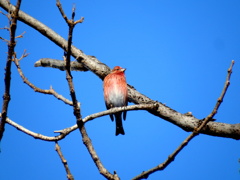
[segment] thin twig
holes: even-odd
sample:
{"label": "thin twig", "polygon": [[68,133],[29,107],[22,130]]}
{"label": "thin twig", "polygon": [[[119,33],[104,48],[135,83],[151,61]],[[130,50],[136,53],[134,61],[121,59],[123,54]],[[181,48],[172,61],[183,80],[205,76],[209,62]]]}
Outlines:
{"label": "thin twig", "polygon": [[[7,123],[12,126],[26,134],[32,136],[33,138],[42,140],[47,141],[57,141],[65,138],[68,134],[76,129],[77,129],[77,125],[76,124],[74,128],[74,126],[69,128],[64,129],[63,133],[59,134],[61,135],[55,136],[46,136],[39,133],[34,133],[36,132],[31,131],[23,126],[22,126],[15,122],[11,120],[7,117],[6,119],[6,123]],[[1,113],[0,116],[1,118]],[[75,129],[72,129],[73,128]]]}
{"label": "thin twig", "polygon": [[23,33],[15,37],[15,39],[19,38],[23,38],[24,36],[23,35],[27,32],[24,31]]}
{"label": "thin twig", "polygon": [[[78,128],[77,124],[74,125],[70,127],[61,130],[57,130],[53,131],[56,133],[60,133],[60,135],[52,137],[50,136],[46,136],[39,133],[36,133],[30,130],[7,118],[5,122],[12,126],[26,134],[32,136],[33,138],[42,140],[47,141],[58,141],[63,139],[69,134],[77,129],[79,129]],[[133,105],[125,107],[118,107],[107,110],[93,114],[87,116],[82,120],[84,124],[89,121],[90,121],[99,117],[105,116],[113,113],[125,111],[140,110],[152,110],[156,108],[157,108],[155,104],[143,104],[139,105]],[[0,112],[0,116],[1,118],[1,114]]]}
{"label": "thin twig", "polygon": [[57,152],[61,160],[66,171],[68,180],[74,180],[74,178],[70,171],[69,167],[68,166],[67,161],[64,157],[61,151],[61,149],[57,141],[55,143],[55,149]]}
{"label": "thin twig", "polygon": [[[18,61],[20,61],[29,55],[30,54],[25,51],[27,50],[24,50],[24,51],[20,58],[18,58]],[[17,58],[15,55],[13,60],[15,61]]]}
{"label": "thin twig", "polygon": [[68,19],[64,12],[60,2],[61,1],[57,0],[57,6],[61,14],[65,20],[69,27],[68,40],[67,52],[63,54],[65,54],[64,59],[66,63],[66,78],[69,86],[70,94],[72,99],[74,111],[74,115],[76,116],[77,120],[81,120],[80,107],[77,100],[75,91],[72,79],[73,79],[72,74],[71,76],[70,63],[71,50],[72,40],[74,26],[73,19],[69,20]]}
{"label": "thin twig", "polygon": [[74,4],[72,11],[72,15],[71,20],[69,20],[64,12],[64,11],[60,2],[60,0],[57,0],[57,3],[56,4],[63,18],[68,25],[71,24],[74,26],[79,23],[82,23],[84,19],[84,17],[80,17],[82,18],[78,20],[74,22],[73,21],[73,20],[75,16],[75,12],[76,8]]}
{"label": "thin twig", "polygon": [[179,153],[190,141],[192,139],[199,134],[201,130],[208,122],[213,120],[213,118],[216,114],[222,102],[225,95],[230,84],[230,79],[232,71],[232,68],[234,64],[234,61],[232,61],[229,69],[228,70],[227,76],[224,87],[220,96],[217,101],[215,106],[211,113],[205,118],[199,126],[194,129],[194,130],[182,143],[171,155],[169,155],[165,162],[147,171],[142,172],[141,174],[137,176],[132,179],[133,180],[145,179],[146,178],[151,174],[155,172],[160,170],[164,170],[175,158]]}
{"label": "thin twig", "polygon": [[5,70],[5,91],[3,97],[2,113],[2,117],[0,121],[0,142],[2,138],[5,129],[6,117],[7,119],[8,106],[11,98],[10,93],[11,75],[11,66],[13,57],[15,53],[14,51],[16,43],[15,40],[15,36],[17,25],[18,13],[20,8],[21,2],[21,0],[18,0],[17,2],[16,9],[11,14],[10,29],[10,42],[8,45],[8,55]]}
{"label": "thin twig", "polygon": [[[25,83],[36,92],[42,93],[45,94],[53,95],[54,96],[58,99],[64,102],[64,103],[72,106],[74,104],[71,101],[65,98],[61,95],[56,92],[51,86],[50,89],[46,90],[42,89],[37,87],[28,80],[23,73],[19,63],[19,61],[20,59],[21,61],[21,57],[18,61],[18,59],[15,58],[14,61],[15,64],[19,73],[19,74],[21,77],[24,83]],[[21,56],[24,57],[26,57],[26,55]]]}
{"label": "thin twig", "polygon": [[61,4],[59,0],[57,0],[57,3],[56,4],[63,18],[66,22],[68,24],[69,23],[68,20],[67,16],[65,14]]}
{"label": "thin twig", "polygon": [[82,18],[74,22],[75,25],[79,23],[82,23],[84,21],[84,17],[80,17]]}
{"label": "thin twig", "polygon": [[[4,15],[4,16],[8,16],[8,14],[3,13],[5,12],[0,11],[0,13]],[[9,28],[5,28],[8,29],[9,31]]]}

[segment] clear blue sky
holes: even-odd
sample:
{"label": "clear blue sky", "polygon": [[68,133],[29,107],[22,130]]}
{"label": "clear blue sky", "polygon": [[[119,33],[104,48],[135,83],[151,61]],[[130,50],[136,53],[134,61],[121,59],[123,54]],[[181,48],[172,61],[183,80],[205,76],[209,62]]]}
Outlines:
{"label": "clear blue sky", "polygon": [[[135,87],[138,91],[182,113],[191,112],[200,120],[211,112],[222,90],[226,77],[226,73],[232,59],[236,61],[233,71],[230,87],[216,117],[217,121],[231,124],[239,123],[240,89],[239,79],[240,75],[240,1],[236,0],[224,1],[210,0],[198,1],[126,1],[72,1],[62,3],[66,13],[70,16],[72,4],[75,3],[77,8],[76,18],[85,17],[84,23],[77,25],[74,31],[73,44],[89,55],[95,56],[102,62],[112,68],[117,65],[127,68],[126,74],[128,83]],[[130,179],[138,174],[163,162],[179,145],[189,134],[181,129],[167,122],[144,111],[130,111],[124,124],[126,135],[115,137],[115,123],[111,122],[109,116],[99,118],[86,124],[87,130],[94,146],[105,167],[112,173],[115,169],[122,180]],[[240,142],[235,140],[204,135],[200,135],[191,141],[188,145],[164,171],[155,173],[148,178],[152,180],[165,179],[170,180],[175,179],[198,180],[227,179],[240,180]],[[5,133],[1,144],[0,165],[0,179],[14,180],[19,179],[29,180],[56,179],[62,180],[66,179],[65,171],[57,154],[54,150],[54,143],[37,140],[15,129],[7,124]],[[52,131],[63,129],[75,124],[75,118],[72,113],[72,108],[51,96],[36,93],[23,83],[13,64],[12,73],[11,99],[8,116],[14,121],[35,132],[50,136],[56,135]],[[65,72],[49,68],[35,68],[34,63],[41,58],[50,58],[61,59],[63,55],[62,50],[40,34],[19,21],[17,35],[26,30],[24,38],[18,40],[16,51],[19,58],[25,48],[30,55],[20,63],[27,78],[38,87],[48,89],[51,85],[59,93],[70,99],[67,83],[65,79]],[[82,142],[79,132],[75,131],[59,142],[72,173],[76,180],[81,179],[104,179],[99,173],[89,156]],[[73,72],[75,86],[83,117],[98,112],[105,110],[102,91],[102,81],[91,72]],[[66,39],[68,30],[53,0],[22,1],[21,9],[47,25]],[[3,79],[7,48],[4,42],[0,42],[0,93],[2,97],[4,83]],[[0,27],[7,26],[7,19],[0,14]],[[9,38],[6,30],[0,30],[1,37]]]}

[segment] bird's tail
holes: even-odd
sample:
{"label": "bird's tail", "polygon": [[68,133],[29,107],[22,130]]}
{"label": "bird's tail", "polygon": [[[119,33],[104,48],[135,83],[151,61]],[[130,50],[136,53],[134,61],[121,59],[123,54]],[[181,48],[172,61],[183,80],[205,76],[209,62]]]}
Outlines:
{"label": "bird's tail", "polygon": [[116,136],[120,134],[124,135],[125,134],[122,123],[122,119],[121,114],[123,113],[119,112],[121,113],[117,113],[115,114],[116,128]]}

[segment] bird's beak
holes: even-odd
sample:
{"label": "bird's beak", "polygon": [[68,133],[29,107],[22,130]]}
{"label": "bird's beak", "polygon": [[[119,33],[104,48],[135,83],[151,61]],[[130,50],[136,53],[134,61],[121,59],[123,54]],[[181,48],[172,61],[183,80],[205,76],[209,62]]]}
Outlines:
{"label": "bird's beak", "polygon": [[126,71],[126,68],[122,68],[121,71],[124,72]]}

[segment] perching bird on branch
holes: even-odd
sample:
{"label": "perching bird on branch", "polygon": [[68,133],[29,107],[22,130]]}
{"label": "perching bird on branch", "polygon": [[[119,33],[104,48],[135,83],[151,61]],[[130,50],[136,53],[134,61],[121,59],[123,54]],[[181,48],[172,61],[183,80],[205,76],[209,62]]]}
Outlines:
{"label": "perching bird on branch", "polygon": [[[128,95],[126,79],[124,73],[126,69],[119,67],[121,66],[117,66],[115,67],[114,67],[110,74],[107,75],[104,80],[103,84],[104,94],[104,98],[107,109],[109,109],[115,107],[120,107],[127,106],[128,101],[127,100]],[[118,112],[110,115],[111,120],[113,121],[115,116],[116,128],[116,136],[120,134],[124,135],[125,133],[122,124],[122,113],[124,121],[126,118],[126,111],[123,112]]]}

